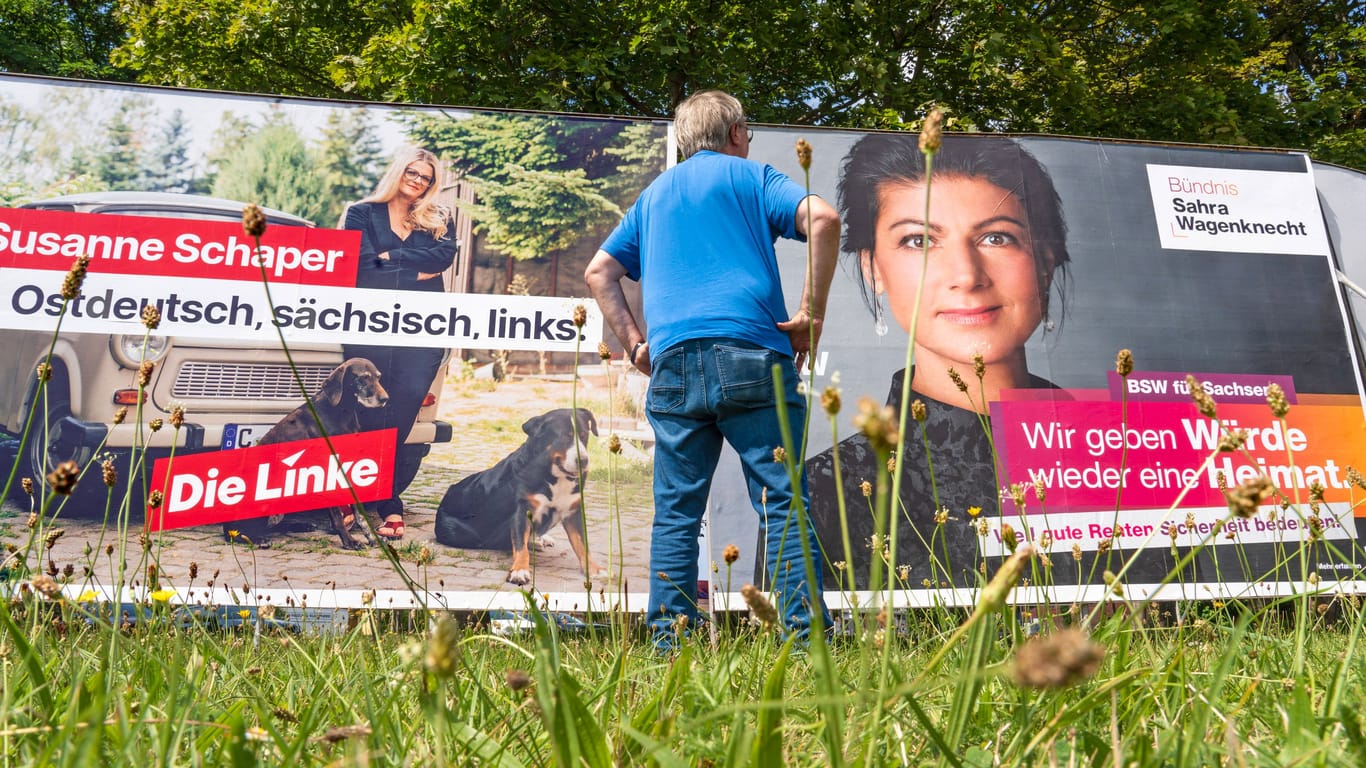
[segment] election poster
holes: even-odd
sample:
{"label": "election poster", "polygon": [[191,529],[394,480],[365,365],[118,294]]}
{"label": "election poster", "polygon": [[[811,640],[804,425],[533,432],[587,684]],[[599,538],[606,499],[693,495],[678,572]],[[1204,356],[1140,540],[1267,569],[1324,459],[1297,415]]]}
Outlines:
{"label": "election poster", "polygon": [[[76,599],[117,600],[116,585],[186,603],[331,607],[522,608],[528,591],[556,610],[644,610],[649,568],[653,437],[643,408],[648,379],[628,366],[581,279],[585,265],[643,188],[676,159],[668,122],[320,101],[121,86],[4,75],[0,89],[0,344],[13,364],[0,373],[0,461],[8,489],[0,519],[14,578],[47,571]],[[750,156],[807,185],[842,214],[841,253],[819,348],[801,385],[812,397],[803,456],[829,604],[867,604],[874,567],[892,580],[897,605],[968,605],[1010,552],[1024,545],[1038,550],[1018,596],[1040,602],[1276,596],[1300,590],[1361,591],[1360,515],[1366,447],[1359,332],[1366,236],[1357,217],[1366,177],[1292,152],[1033,136],[949,135],[928,172],[914,134],[757,126]],[[714,477],[700,564],[711,609],[739,606],[742,583],[764,584],[771,563],[738,463],[729,457]],[[808,257],[803,243],[779,240],[776,253],[789,308],[799,299]],[[809,178],[792,148],[799,137],[814,145]],[[252,227],[241,221],[247,202],[262,207]]]}
{"label": "election poster", "polygon": [[[1362,466],[1366,461],[1359,346],[1353,331],[1351,277],[1363,241],[1352,213],[1366,196],[1364,175],[1316,165],[1302,153],[1027,136],[947,135],[928,176],[915,136],[774,129],[756,135],[753,158],[804,179],[792,146],[801,137],[813,143],[810,190],[837,206],[842,218],[842,249],[819,350],[810,369],[811,425],[805,449],[812,522],[822,544],[826,593],[833,605],[868,604],[873,561],[895,587],[894,600],[906,605],[969,605],[1006,556],[1022,545],[1036,548],[1021,598],[1061,604],[1117,598],[1202,599],[1283,595],[1302,589],[1353,591],[1361,588]],[[726,544],[737,544],[749,559],[713,572],[720,589],[765,576],[763,533],[744,511],[743,483],[736,464],[721,468],[711,522],[711,562]],[[900,456],[858,428],[854,416],[886,404],[896,430],[903,398],[908,405]],[[799,290],[807,256],[802,244],[779,244],[784,281]],[[839,392],[840,412],[832,417],[821,405],[826,391]],[[879,489],[890,503],[878,513]]]}
{"label": "election poster", "polygon": [[[111,85],[5,75],[0,87],[0,343],[10,364],[0,376],[0,462],[9,488],[0,517],[13,579],[52,572],[72,598],[102,600],[161,593],[175,602],[319,607],[525,607],[524,591],[565,596],[562,604],[634,607],[628,588],[646,583],[651,439],[639,408],[645,377],[630,371],[582,282],[586,262],[642,189],[667,164],[668,125],[655,121],[314,101]],[[254,227],[242,217],[248,202],[261,208]]]}

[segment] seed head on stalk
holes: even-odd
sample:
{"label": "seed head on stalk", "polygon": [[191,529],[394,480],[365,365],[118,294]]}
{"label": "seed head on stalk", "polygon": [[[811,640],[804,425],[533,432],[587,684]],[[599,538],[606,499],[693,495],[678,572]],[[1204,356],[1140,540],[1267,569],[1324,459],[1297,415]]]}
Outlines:
{"label": "seed head on stalk", "polygon": [[796,153],[800,167],[805,171],[809,171],[813,153],[812,146],[806,139],[802,138],[796,142]]}
{"label": "seed head on stalk", "polygon": [[1289,408],[1286,396],[1281,386],[1277,383],[1271,383],[1268,388],[1267,401],[1270,408],[1273,414],[1276,418],[1283,418],[1287,415]]}
{"label": "seed head on stalk", "polygon": [[79,478],[80,469],[75,461],[68,460],[60,463],[48,474],[46,478],[49,485],[56,494],[68,496],[72,494]]}
{"label": "seed head on stalk", "polygon": [[933,155],[939,150],[942,144],[942,133],[943,113],[938,107],[932,109],[926,118],[919,139],[919,150],[926,155]]}
{"label": "seed head on stalk", "polygon": [[63,280],[61,295],[64,300],[72,301],[79,297],[82,285],[92,258],[88,255],[84,255],[77,258]]}
{"label": "seed head on stalk", "polygon": [[260,238],[266,230],[267,224],[266,216],[259,206],[254,203],[249,203],[244,207],[242,215],[243,228],[247,235],[254,238]]}
{"label": "seed head on stalk", "polygon": [[425,667],[437,677],[444,679],[454,675],[459,653],[460,630],[455,619],[447,615],[438,619],[429,639],[424,663]]}
{"label": "seed head on stalk", "polygon": [[1230,511],[1235,515],[1241,518],[1249,518],[1255,515],[1260,504],[1275,494],[1277,488],[1265,474],[1244,481],[1236,487],[1224,491]]}
{"label": "seed head on stalk", "polygon": [[924,402],[917,398],[911,404],[911,413],[912,417],[915,421],[923,423],[927,420],[927,408]]}
{"label": "seed head on stalk", "polygon": [[757,619],[768,629],[778,624],[778,614],[776,609],[764,594],[752,584],[747,583],[741,589],[741,593],[753,616]]}
{"label": "seed head on stalk", "polygon": [[732,565],[740,558],[740,552],[737,546],[733,544],[728,544],[723,551],[723,558],[727,565]]}
{"label": "seed head on stalk", "polygon": [[1094,642],[1080,629],[1068,628],[1028,640],[1016,653],[1014,663],[1014,681],[1021,687],[1040,689],[1056,689],[1074,686],[1090,678],[1097,670],[1106,653],[1104,647]]}
{"label": "seed head on stalk", "polygon": [[157,306],[153,304],[145,304],[141,311],[141,320],[144,326],[149,330],[153,330],[157,329],[161,320],[161,313]]}
{"label": "seed head on stalk", "polygon": [[880,453],[889,451],[898,445],[900,437],[896,413],[888,406],[880,406],[870,398],[864,397],[859,400],[859,412],[854,418],[853,423],[869,441],[875,451]]}
{"label": "seed head on stalk", "polygon": [[1132,372],[1134,368],[1133,354],[1128,348],[1119,350],[1116,360],[1116,372],[1122,377],[1128,377]]}
{"label": "seed head on stalk", "polygon": [[1193,375],[1187,374],[1186,381],[1189,388],[1190,394],[1198,409],[1203,415],[1209,418],[1214,418],[1216,414],[1216,404],[1212,397],[1208,395],[1203,386]]}
{"label": "seed head on stalk", "polygon": [[1033,544],[1026,542],[1019,546],[1005,561],[997,572],[983,589],[975,612],[997,611],[1003,607],[1011,589],[1017,584],[1029,559],[1035,554],[1035,548]]}
{"label": "seed head on stalk", "polygon": [[59,598],[61,594],[61,587],[51,576],[44,574],[39,574],[33,578],[31,583],[34,590],[50,600],[54,600]]}
{"label": "seed head on stalk", "polygon": [[828,386],[822,391],[821,400],[821,404],[824,411],[829,415],[833,416],[838,414],[841,408],[841,393],[838,387],[833,386]]}

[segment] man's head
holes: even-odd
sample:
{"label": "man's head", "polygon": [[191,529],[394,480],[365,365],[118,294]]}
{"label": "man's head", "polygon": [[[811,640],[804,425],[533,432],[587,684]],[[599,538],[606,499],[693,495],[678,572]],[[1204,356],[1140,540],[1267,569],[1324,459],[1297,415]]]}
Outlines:
{"label": "man's head", "polygon": [[680,151],[685,159],[702,150],[708,150],[745,157],[748,153],[749,143],[747,121],[741,104],[736,98],[720,90],[706,90],[694,94],[678,105],[675,116],[675,130]]}

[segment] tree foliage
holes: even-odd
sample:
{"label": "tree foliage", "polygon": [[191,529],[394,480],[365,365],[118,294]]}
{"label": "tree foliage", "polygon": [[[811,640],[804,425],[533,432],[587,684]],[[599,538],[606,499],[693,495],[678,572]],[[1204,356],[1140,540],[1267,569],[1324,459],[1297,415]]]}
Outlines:
{"label": "tree foliage", "polygon": [[[1090,0],[772,0],[766,3],[705,0],[151,0],[118,5],[57,0],[0,0],[0,69],[118,77],[122,66],[145,82],[273,93],[663,117],[687,94],[703,87],[722,87],[739,95],[756,121],[866,128],[914,127],[930,103],[947,107],[953,128],[998,131],[1027,131],[1173,141],[1305,147],[1322,159],[1366,168],[1366,4],[1358,0],[1148,0],[1130,3],[1097,3]],[[126,36],[107,64],[117,22]]]}
{"label": "tree foliage", "polygon": [[232,160],[222,165],[214,179],[211,192],[214,196],[237,200],[258,202],[262,205],[294,213],[312,221],[326,223],[324,180],[320,174],[309,172],[314,163],[314,157],[295,128],[284,119],[272,119],[259,129],[245,136]]}
{"label": "tree foliage", "polygon": [[366,110],[339,110],[330,111],[316,150],[318,169],[323,181],[325,218],[320,223],[331,226],[336,224],[347,204],[371,194],[382,172],[384,160],[382,144],[376,132],[371,113]]}
{"label": "tree foliage", "polygon": [[462,204],[476,224],[487,245],[513,259],[524,260],[554,255],[580,241],[585,230],[616,222],[623,206],[631,201],[647,179],[662,170],[660,147],[662,132],[658,126],[556,117],[486,113],[457,118],[431,113],[411,116],[407,133],[413,141],[438,153],[451,163],[453,171],[473,184],[476,201]]}
{"label": "tree foliage", "polygon": [[115,3],[96,0],[0,0],[0,70],[111,80],[129,80],[132,73],[110,63],[110,52],[125,39],[122,27],[115,16]]}

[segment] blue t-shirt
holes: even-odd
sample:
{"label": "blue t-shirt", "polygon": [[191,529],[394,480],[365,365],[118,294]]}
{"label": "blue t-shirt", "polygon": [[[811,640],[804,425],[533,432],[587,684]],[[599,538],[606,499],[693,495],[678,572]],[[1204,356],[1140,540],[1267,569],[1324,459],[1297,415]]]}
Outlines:
{"label": "blue t-shirt", "polygon": [[665,172],[647,187],[601,248],[622,264],[630,278],[641,282],[648,342],[654,356],[688,339],[715,337],[741,339],[791,356],[792,350],[788,337],[775,324],[788,319],[773,246],[778,236],[804,241],[796,229],[796,210],[808,191],[772,167],[736,157],[703,150]]}

